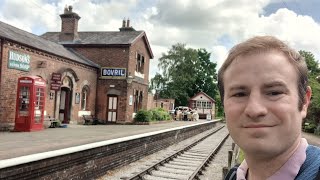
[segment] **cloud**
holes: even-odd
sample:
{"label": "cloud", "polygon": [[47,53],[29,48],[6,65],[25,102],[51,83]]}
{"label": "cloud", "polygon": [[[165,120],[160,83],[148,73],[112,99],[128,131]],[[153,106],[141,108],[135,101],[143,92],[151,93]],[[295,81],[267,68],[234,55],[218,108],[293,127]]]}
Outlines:
{"label": "cloud", "polygon": [[5,0],[2,2],[1,9],[0,20],[21,29],[31,32],[39,27],[43,27],[46,29],[56,29],[58,24],[58,17],[55,12],[57,11],[57,7],[52,4],[42,4],[42,1],[38,0],[28,1],[28,3],[23,3],[19,0]]}
{"label": "cloud", "polygon": [[225,47],[220,45],[221,46],[213,46],[211,49],[211,57],[212,61],[217,63],[217,70],[220,69],[221,66],[227,57],[228,51],[229,50]]}
{"label": "cloud", "polygon": [[124,0],[120,1],[112,0],[47,0],[33,0],[20,2],[20,0],[5,0],[0,3],[0,20],[9,23],[14,26],[37,34],[41,34],[48,31],[60,31],[61,25],[61,21],[59,15],[63,13],[65,5],[72,5],[74,12],[78,13],[81,18],[79,22],[79,31],[117,31],[121,25],[123,18],[130,18],[131,24],[136,30],[145,30],[155,57],[151,62],[150,71],[150,78],[158,71],[157,66],[158,58],[174,44],[179,43],[185,43],[188,47],[197,48],[205,48],[212,53],[212,60],[217,61],[219,68],[229,49],[235,44],[255,35],[273,35],[288,42],[292,46],[298,50],[302,49],[313,52],[316,58],[320,59],[320,24],[311,17],[304,15],[300,15],[295,12],[285,8],[279,9],[273,13],[268,15],[264,11],[265,7],[272,3],[282,3],[282,0],[240,0],[236,1],[232,0],[200,0],[196,1],[192,0],[161,0],[155,1],[149,0]]}
{"label": "cloud", "polygon": [[[309,16],[303,16],[285,8],[279,10],[268,16],[264,16],[264,7],[268,5],[271,1],[257,1],[253,2],[248,0],[240,0],[236,2],[231,0],[217,1],[177,1],[163,0],[154,6],[149,8],[144,16],[152,28],[148,29],[150,36],[151,44],[156,44],[162,46],[169,46],[178,42],[185,43],[189,46],[197,48],[206,48],[212,51],[212,56],[217,56],[218,67],[220,67],[222,62],[226,56],[227,51],[235,44],[240,42],[250,37],[258,35],[273,35],[287,42],[297,50],[303,49],[314,53],[316,57],[319,57],[320,47],[320,36],[320,25]],[[225,37],[228,37],[228,44],[221,44],[221,40]],[[271,2],[278,2],[277,0]]]}

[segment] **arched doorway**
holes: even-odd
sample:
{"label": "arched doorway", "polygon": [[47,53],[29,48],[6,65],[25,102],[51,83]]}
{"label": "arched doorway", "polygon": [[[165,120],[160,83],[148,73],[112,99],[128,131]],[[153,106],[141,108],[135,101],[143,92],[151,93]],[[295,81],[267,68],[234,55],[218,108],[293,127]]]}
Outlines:
{"label": "arched doorway", "polygon": [[59,113],[59,118],[62,122],[63,123],[69,123],[70,121],[71,114],[72,96],[72,87],[73,87],[71,79],[68,77],[64,77],[63,81],[61,82],[63,83],[61,89],[60,96]]}

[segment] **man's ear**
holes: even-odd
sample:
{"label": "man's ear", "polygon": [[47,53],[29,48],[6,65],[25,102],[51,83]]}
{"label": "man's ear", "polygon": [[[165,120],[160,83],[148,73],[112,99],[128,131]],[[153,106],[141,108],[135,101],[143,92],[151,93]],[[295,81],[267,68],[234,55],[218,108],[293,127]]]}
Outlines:
{"label": "man's ear", "polygon": [[302,117],[305,118],[307,113],[308,106],[309,106],[312,94],[312,91],[310,86],[308,86],[306,90],[306,94],[305,95],[302,109],[301,114],[302,112]]}

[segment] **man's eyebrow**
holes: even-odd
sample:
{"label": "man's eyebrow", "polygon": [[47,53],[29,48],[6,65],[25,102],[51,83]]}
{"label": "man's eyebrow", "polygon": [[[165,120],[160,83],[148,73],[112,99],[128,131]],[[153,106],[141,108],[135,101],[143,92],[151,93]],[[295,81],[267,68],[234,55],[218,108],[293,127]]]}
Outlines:
{"label": "man's eyebrow", "polygon": [[264,82],[263,87],[268,88],[275,87],[279,86],[287,88],[287,86],[284,82],[280,81],[272,81],[270,82],[265,83]]}
{"label": "man's eyebrow", "polygon": [[247,89],[247,87],[243,85],[234,85],[230,86],[231,87],[227,89],[230,91],[237,90],[243,90]]}

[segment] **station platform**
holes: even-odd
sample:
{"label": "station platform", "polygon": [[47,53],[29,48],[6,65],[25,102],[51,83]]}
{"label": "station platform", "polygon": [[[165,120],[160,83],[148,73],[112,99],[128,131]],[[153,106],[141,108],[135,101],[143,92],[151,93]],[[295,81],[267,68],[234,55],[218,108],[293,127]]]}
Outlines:
{"label": "station platform", "polygon": [[146,125],[120,125],[116,124],[100,125],[78,125],[68,124],[68,128],[50,128],[39,131],[31,132],[0,132],[0,160],[8,159],[27,155],[39,153],[61,149],[71,147],[102,141],[125,137],[140,134],[157,131],[200,123],[206,122],[209,120],[201,120],[197,121],[176,121],[164,122],[156,124]]}

